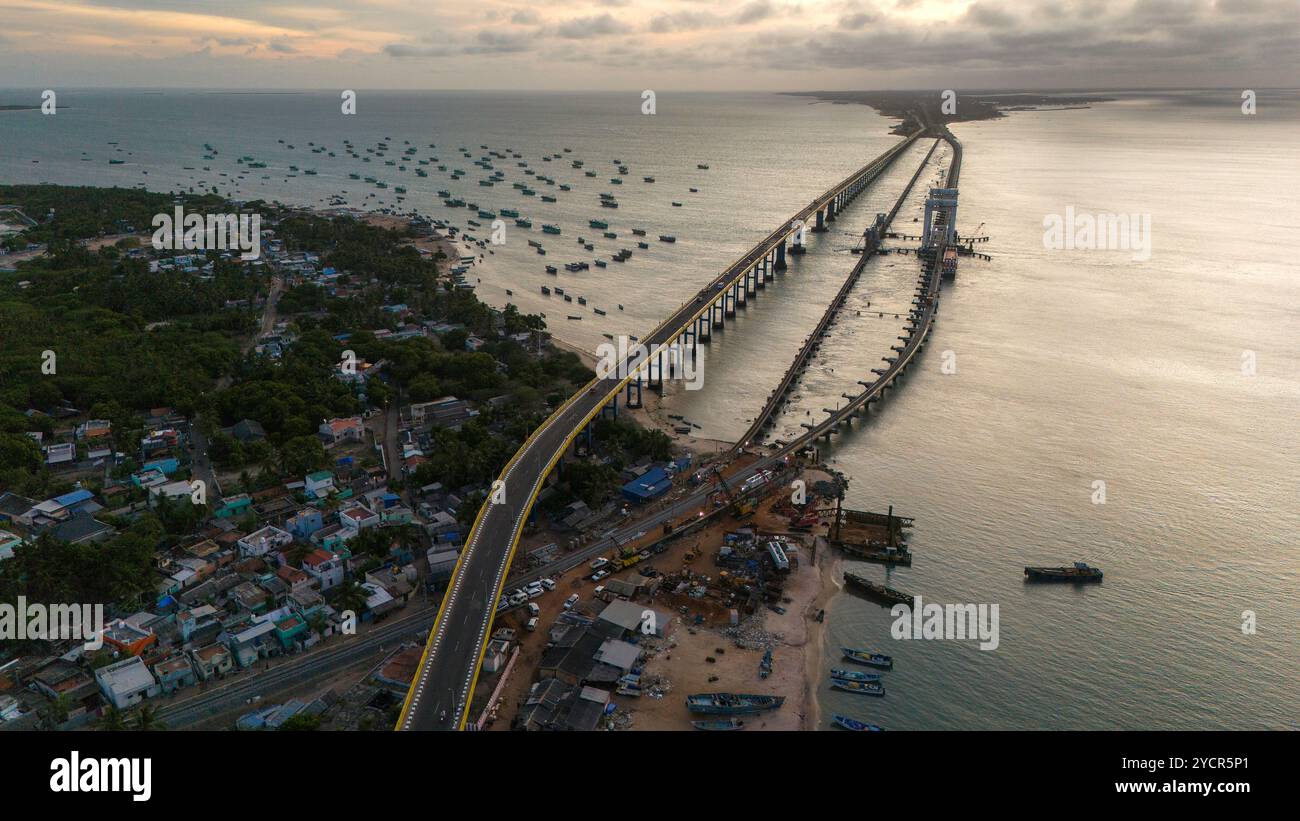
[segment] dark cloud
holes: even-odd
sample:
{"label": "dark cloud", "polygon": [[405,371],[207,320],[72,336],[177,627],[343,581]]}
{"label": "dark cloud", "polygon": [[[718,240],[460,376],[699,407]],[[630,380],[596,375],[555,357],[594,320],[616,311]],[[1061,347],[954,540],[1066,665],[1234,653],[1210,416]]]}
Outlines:
{"label": "dark cloud", "polygon": [[735,21],[739,24],[744,24],[758,22],[769,18],[773,14],[775,9],[768,0],[752,0],[740,9],[736,16]]}
{"label": "dark cloud", "polygon": [[556,32],[559,37],[566,39],[582,39],[627,33],[631,31],[631,27],[607,13],[602,15],[571,19],[559,25]]}

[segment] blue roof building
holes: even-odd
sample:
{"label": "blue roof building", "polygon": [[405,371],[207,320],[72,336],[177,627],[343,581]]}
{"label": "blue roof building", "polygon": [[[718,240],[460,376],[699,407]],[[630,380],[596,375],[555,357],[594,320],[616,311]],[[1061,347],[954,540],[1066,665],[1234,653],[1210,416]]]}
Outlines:
{"label": "blue roof building", "polygon": [[671,479],[662,467],[655,467],[648,471],[640,477],[629,482],[622,487],[622,495],[629,501],[637,503],[644,503],[661,495],[668,491],[672,485]]}

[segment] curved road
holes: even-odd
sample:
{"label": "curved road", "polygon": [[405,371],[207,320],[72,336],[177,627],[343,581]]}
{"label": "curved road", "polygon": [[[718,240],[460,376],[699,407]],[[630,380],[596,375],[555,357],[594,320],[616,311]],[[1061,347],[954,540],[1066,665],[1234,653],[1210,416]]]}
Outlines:
{"label": "curved road", "polygon": [[[448,587],[398,723],[397,730],[453,730],[465,727],[474,687],[495,613],[495,607],[525,522],[542,484],[574,438],[648,361],[630,365],[626,362],[606,379],[595,379],[561,406],[529,437],[503,470],[496,491],[481,508]],[[717,302],[727,287],[737,282],[796,231],[795,223],[805,223],[836,197],[874,174],[921,135],[920,130],[901,141],[813,201],[719,275],[641,341],[646,348],[671,343]]]}

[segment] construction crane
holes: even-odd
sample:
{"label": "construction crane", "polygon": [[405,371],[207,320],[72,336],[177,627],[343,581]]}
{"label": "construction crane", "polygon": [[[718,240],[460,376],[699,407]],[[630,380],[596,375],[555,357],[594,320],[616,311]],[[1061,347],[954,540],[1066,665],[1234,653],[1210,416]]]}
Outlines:
{"label": "construction crane", "polygon": [[715,466],[713,471],[717,478],[733,515],[738,519],[744,518],[750,515],[754,512],[754,508],[753,504],[745,500],[737,498],[732,492],[725,480],[719,467]]}

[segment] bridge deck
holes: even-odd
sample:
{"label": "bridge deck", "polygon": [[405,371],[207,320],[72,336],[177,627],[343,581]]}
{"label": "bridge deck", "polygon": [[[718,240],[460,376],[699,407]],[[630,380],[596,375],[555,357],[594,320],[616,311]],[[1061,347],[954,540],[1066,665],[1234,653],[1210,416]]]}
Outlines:
{"label": "bridge deck", "polygon": [[[606,378],[594,380],[567,400],[525,442],[503,470],[504,502],[493,504],[491,497],[481,508],[452,576],[398,722],[397,730],[463,729],[499,597],[525,521],[543,482],[573,440],[633,376],[625,364]],[[796,222],[805,222],[839,195],[889,161],[921,135],[917,132],[904,139],[823,194],[766,237],[700,291],[694,299],[682,305],[641,342],[647,347],[673,342],[717,301],[728,286],[737,282],[796,231]]]}

